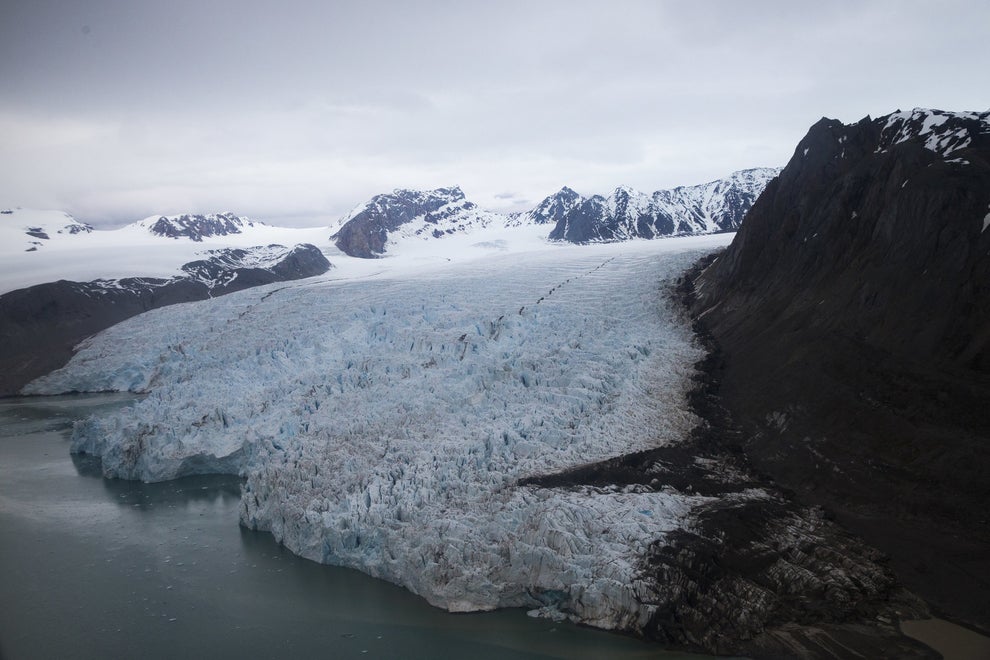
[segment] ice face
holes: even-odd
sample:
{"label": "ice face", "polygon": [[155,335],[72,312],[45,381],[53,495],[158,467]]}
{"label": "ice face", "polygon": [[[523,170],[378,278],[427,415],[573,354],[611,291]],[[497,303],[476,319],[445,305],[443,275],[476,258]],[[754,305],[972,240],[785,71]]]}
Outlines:
{"label": "ice face", "polygon": [[73,449],[102,456],[106,475],[154,481],[200,472],[234,472],[247,476],[241,507],[241,524],[269,531],[295,553],[317,561],[349,566],[403,585],[441,607],[458,611],[522,605],[604,627],[636,628],[650,618],[648,585],[637,576],[636,561],[648,543],[685,524],[699,499],[668,492],[542,489],[516,486],[519,479],[678,441],[696,422],[684,403],[693,363],[701,357],[689,327],[663,295],[664,284],[724,237],[554,249],[492,257],[393,277],[351,281],[316,280],[262,287],[212,300],[156,310],[109,329],[88,342],[67,367],[32,384],[30,392],[124,389],[151,393],[132,410],[77,424]]}

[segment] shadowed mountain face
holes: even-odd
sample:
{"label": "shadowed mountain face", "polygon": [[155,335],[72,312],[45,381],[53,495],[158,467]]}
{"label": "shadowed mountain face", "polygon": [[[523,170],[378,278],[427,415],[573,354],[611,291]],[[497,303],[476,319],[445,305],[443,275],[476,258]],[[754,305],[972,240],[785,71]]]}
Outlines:
{"label": "shadowed mountain face", "polygon": [[31,380],[62,366],[72,357],[74,346],[87,337],[135,315],[163,306],[205,299],[264,284],[313,276],[326,272],[331,266],[317,247],[305,244],[290,248],[274,245],[245,249],[210,250],[208,258],[185,264],[182,268],[185,274],[170,279],[154,278],[132,278],[78,282],[62,280],[13,291],[0,296],[0,396],[14,395]]}
{"label": "shadowed mountain face", "polygon": [[848,125],[824,118],[811,128],[785,169],[756,202],[731,246],[695,279],[692,310],[722,348],[721,396],[743,431],[742,447],[751,463],[808,502],[824,504],[843,523],[888,554],[899,578],[946,615],[986,629],[990,626],[990,542],[985,508],[990,494],[990,294],[990,113],[952,113],[917,109]]}

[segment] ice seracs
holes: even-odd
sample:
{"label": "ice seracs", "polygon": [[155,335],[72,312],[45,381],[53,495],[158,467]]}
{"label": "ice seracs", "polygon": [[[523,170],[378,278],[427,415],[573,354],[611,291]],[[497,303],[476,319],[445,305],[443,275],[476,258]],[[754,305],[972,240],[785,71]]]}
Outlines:
{"label": "ice seracs", "polygon": [[519,256],[501,254],[389,276],[344,281],[312,280],[256,288],[209,301],[153,311],[118,325],[87,341],[69,366],[36,382],[28,391],[115,390],[149,391],[150,395],[128,412],[81,422],[74,431],[73,450],[101,455],[106,475],[155,481],[199,472],[229,471],[247,475],[240,520],[248,527],[268,531],[293,551],[312,560],[349,566],[405,586],[439,606],[460,611],[519,605],[605,627],[635,629],[651,616],[650,585],[639,576],[639,558],[647,544],[687,524],[700,497],[635,488],[554,489],[516,486],[521,478],[680,440],[696,421],[684,405],[692,365],[701,355],[686,321],[671,310],[661,292],[666,281],[725,238],[718,236],[620,245],[545,248]]}

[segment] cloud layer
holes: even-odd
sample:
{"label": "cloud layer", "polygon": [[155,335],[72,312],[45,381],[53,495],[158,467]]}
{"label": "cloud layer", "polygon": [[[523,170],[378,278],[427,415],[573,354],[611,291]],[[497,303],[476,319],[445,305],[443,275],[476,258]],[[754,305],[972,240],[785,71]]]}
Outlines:
{"label": "cloud layer", "polygon": [[565,184],[589,195],[625,184],[647,190],[708,181],[740,168],[784,164],[807,127],[823,115],[849,121],[915,106],[984,110],[990,103],[982,81],[990,65],[984,29],[990,22],[990,6],[982,2],[763,3],[585,2],[284,2],[140,3],[116,0],[76,3],[19,0],[0,9],[0,80],[0,204],[63,208],[92,223],[119,223],[158,213],[227,209],[288,224],[328,223],[370,195],[397,187],[460,185],[478,202],[500,210],[526,208]]}

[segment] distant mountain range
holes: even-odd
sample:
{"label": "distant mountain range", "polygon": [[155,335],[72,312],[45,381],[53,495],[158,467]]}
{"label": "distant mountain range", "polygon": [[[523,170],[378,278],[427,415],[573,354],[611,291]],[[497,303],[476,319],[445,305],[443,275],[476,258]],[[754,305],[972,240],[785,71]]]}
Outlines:
{"label": "distant mountain range", "polygon": [[[646,194],[622,186],[609,195],[584,197],[567,186],[544,199],[533,209],[525,213],[503,214],[481,209],[456,186],[423,191],[400,189],[373,197],[342,218],[335,231],[327,227],[328,239],[348,256],[371,259],[382,255],[399,242],[415,240],[435,240],[454,234],[464,234],[489,227],[547,226],[547,240],[577,243],[605,242],[734,231],[739,227],[746,212],[766,186],[781,170],[774,168],[758,168],[736,172],[726,178],[695,186],[685,186]],[[263,234],[257,244],[272,242],[271,232],[283,229],[226,212],[211,214],[154,215],[114,231],[122,246],[144,235],[198,242],[213,238]],[[6,209],[0,212],[0,233],[8,250],[36,251],[68,237],[91,233],[106,234],[61,212]]]}
{"label": "distant mountain range", "polygon": [[737,172],[726,178],[699,185],[658,191],[649,195],[622,186],[607,197],[599,195],[585,198],[567,186],[542,201],[532,210],[521,214],[504,215],[481,210],[467,199],[459,187],[441,188],[430,191],[399,190],[374,197],[344,218],[341,228],[331,237],[339,249],[350,256],[372,258],[386,253],[389,243],[415,237],[430,239],[492,225],[506,226],[545,225],[552,228],[547,235],[549,240],[576,243],[605,242],[734,231],[739,227],[746,213],[766,186],[779,172],[779,168],[758,168]]}
{"label": "distant mountain range", "polygon": [[622,186],[607,197],[596,195],[585,199],[566,187],[555,196],[544,201],[537,210],[546,209],[555,225],[549,236],[552,240],[564,240],[577,243],[624,240],[634,238],[648,239],[665,236],[706,234],[737,230],[746,213],[766,186],[779,172],[779,168],[759,168],[736,172],[726,178],[699,185],[657,191],[649,195]]}
{"label": "distant mountain range", "polygon": [[[541,245],[550,240],[576,243],[605,242],[730,231],[738,228],[743,216],[777,170],[746,170],[707,184],[645,194],[622,187],[609,196],[583,197],[566,186],[526,213],[506,215],[481,209],[456,186],[426,191],[400,190],[375,196],[342,219],[337,228],[294,229],[272,226],[229,213],[152,216],[118,229],[97,230],[63,212],[10,209],[0,211],[0,337],[4,340],[0,360],[7,376],[0,380],[0,394],[10,394],[30,379],[67,361],[76,342],[127,317],[165,305],[211,297],[253,286],[321,274],[333,267],[328,260],[342,257],[329,243],[350,257],[372,259],[408,246],[434,244],[427,249],[449,261],[472,249],[477,253],[505,249],[509,242]],[[488,229],[500,230],[498,237],[483,233]],[[461,241],[443,240],[458,235]]]}

